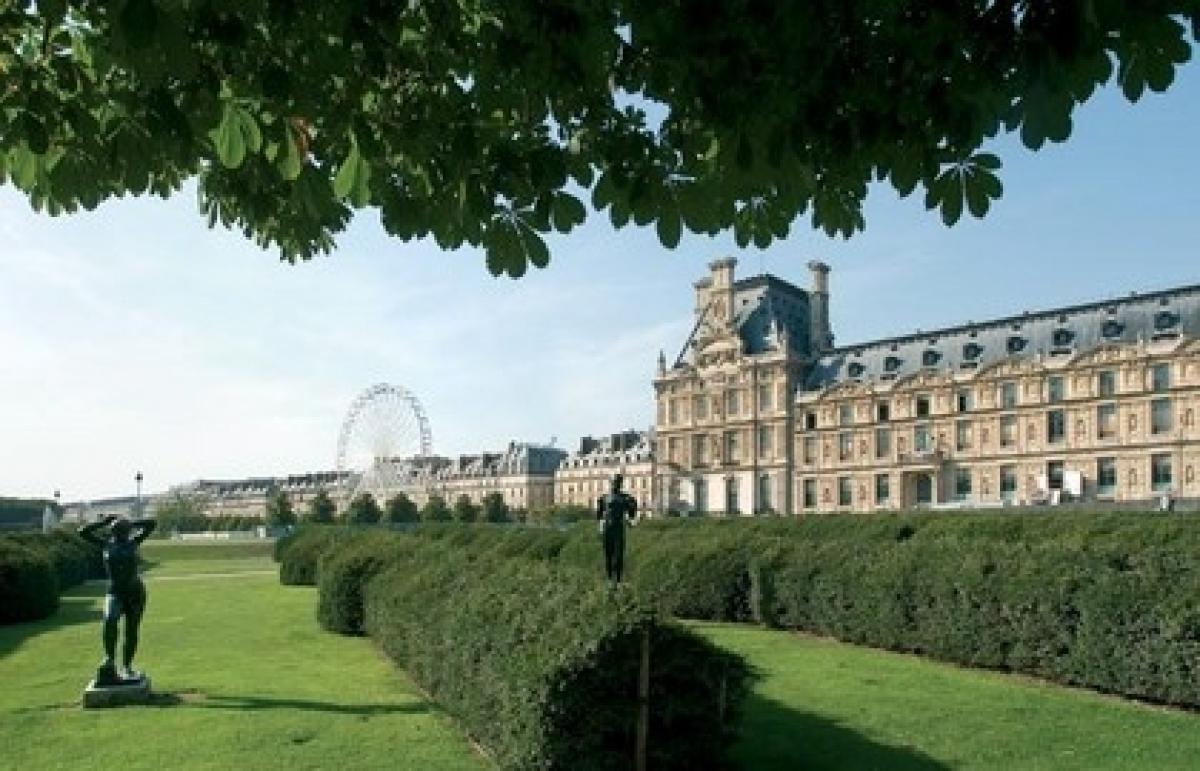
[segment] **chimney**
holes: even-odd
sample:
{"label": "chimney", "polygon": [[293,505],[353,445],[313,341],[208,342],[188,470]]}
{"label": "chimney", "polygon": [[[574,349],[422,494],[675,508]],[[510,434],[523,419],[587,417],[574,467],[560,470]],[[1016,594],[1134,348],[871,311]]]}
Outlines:
{"label": "chimney", "polygon": [[737,262],[735,258],[726,257],[712,261],[709,266],[711,273],[711,287],[708,294],[713,306],[711,313],[713,318],[718,321],[727,323],[733,318],[734,306],[734,273]]}
{"label": "chimney", "polygon": [[833,336],[829,319],[829,291],[828,276],[830,269],[826,263],[816,260],[808,262],[811,279],[809,294],[810,318],[810,347],[813,355],[818,355],[833,348]]}

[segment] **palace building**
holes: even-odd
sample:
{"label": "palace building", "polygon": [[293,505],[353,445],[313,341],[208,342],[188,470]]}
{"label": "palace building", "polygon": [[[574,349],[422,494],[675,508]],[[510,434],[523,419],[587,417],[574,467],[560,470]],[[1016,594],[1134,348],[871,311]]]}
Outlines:
{"label": "palace building", "polygon": [[657,404],[656,490],[659,510],[737,514],[888,510],[918,507],[983,507],[1077,501],[1149,506],[1164,493],[1178,499],[1200,499],[1200,434],[1195,419],[1200,403],[1200,286],[1189,286],[835,347],[829,321],[828,266],[813,261],[808,290],[769,275],[736,280],[734,259],[712,262],[709,275],[695,283],[695,328],[671,364],[661,354],[654,384]]}
{"label": "palace building", "polygon": [[581,437],[579,451],[570,454],[562,460],[554,476],[554,503],[558,505],[573,505],[595,509],[598,499],[609,491],[613,477],[620,472],[624,478],[624,490],[636,499],[639,512],[653,512],[652,492],[655,473],[652,432],[629,430],[603,438]]}

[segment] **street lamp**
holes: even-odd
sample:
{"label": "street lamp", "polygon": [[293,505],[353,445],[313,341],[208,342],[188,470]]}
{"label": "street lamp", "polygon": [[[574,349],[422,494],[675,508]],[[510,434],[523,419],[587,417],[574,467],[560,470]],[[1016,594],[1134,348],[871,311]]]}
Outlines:
{"label": "street lamp", "polygon": [[143,475],[140,470],[135,473],[136,492],[135,515],[137,518],[141,518],[142,512],[141,487],[143,479]]}

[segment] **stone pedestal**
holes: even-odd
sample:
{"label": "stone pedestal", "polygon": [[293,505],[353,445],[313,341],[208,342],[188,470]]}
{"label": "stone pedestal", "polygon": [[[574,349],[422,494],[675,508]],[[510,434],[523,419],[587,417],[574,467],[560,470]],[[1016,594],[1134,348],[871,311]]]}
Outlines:
{"label": "stone pedestal", "polygon": [[82,703],[84,708],[98,708],[149,703],[151,693],[151,685],[149,677],[143,675],[139,679],[122,681],[115,684],[98,685],[95,679],[90,682],[84,692]]}

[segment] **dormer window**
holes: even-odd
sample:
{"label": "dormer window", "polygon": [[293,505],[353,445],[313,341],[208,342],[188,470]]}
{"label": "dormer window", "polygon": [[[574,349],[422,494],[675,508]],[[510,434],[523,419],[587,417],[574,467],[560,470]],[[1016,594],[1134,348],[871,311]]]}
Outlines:
{"label": "dormer window", "polygon": [[1154,325],[1155,331],[1160,332],[1172,330],[1179,324],[1179,317],[1177,313],[1170,311],[1161,311],[1155,314],[1154,321]]}
{"label": "dormer window", "polygon": [[1075,334],[1069,329],[1063,328],[1059,328],[1053,331],[1052,337],[1053,345],[1058,348],[1070,347]]}
{"label": "dormer window", "polygon": [[851,378],[858,378],[862,376],[865,370],[865,366],[859,362],[853,362],[848,367],[848,373]]}
{"label": "dormer window", "polygon": [[925,367],[931,367],[936,366],[941,356],[940,352],[930,349],[924,351],[922,354],[922,365]]}
{"label": "dormer window", "polygon": [[899,357],[893,356],[889,356],[885,358],[884,367],[887,372],[894,372],[900,368],[902,361]]}
{"label": "dormer window", "polygon": [[1026,347],[1027,341],[1024,337],[1014,335],[1007,338],[1006,346],[1008,353],[1013,354],[1018,353]]}
{"label": "dormer window", "polygon": [[1102,333],[1103,337],[1110,339],[1119,337],[1123,333],[1124,326],[1121,322],[1111,319],[1105,321],[1102,327]]}
{"label": "dormer window", "polygon": [[963,357],[965,360],[972,361],[978,359],[982,352],[982,345],[972,342],[963,346]]}

